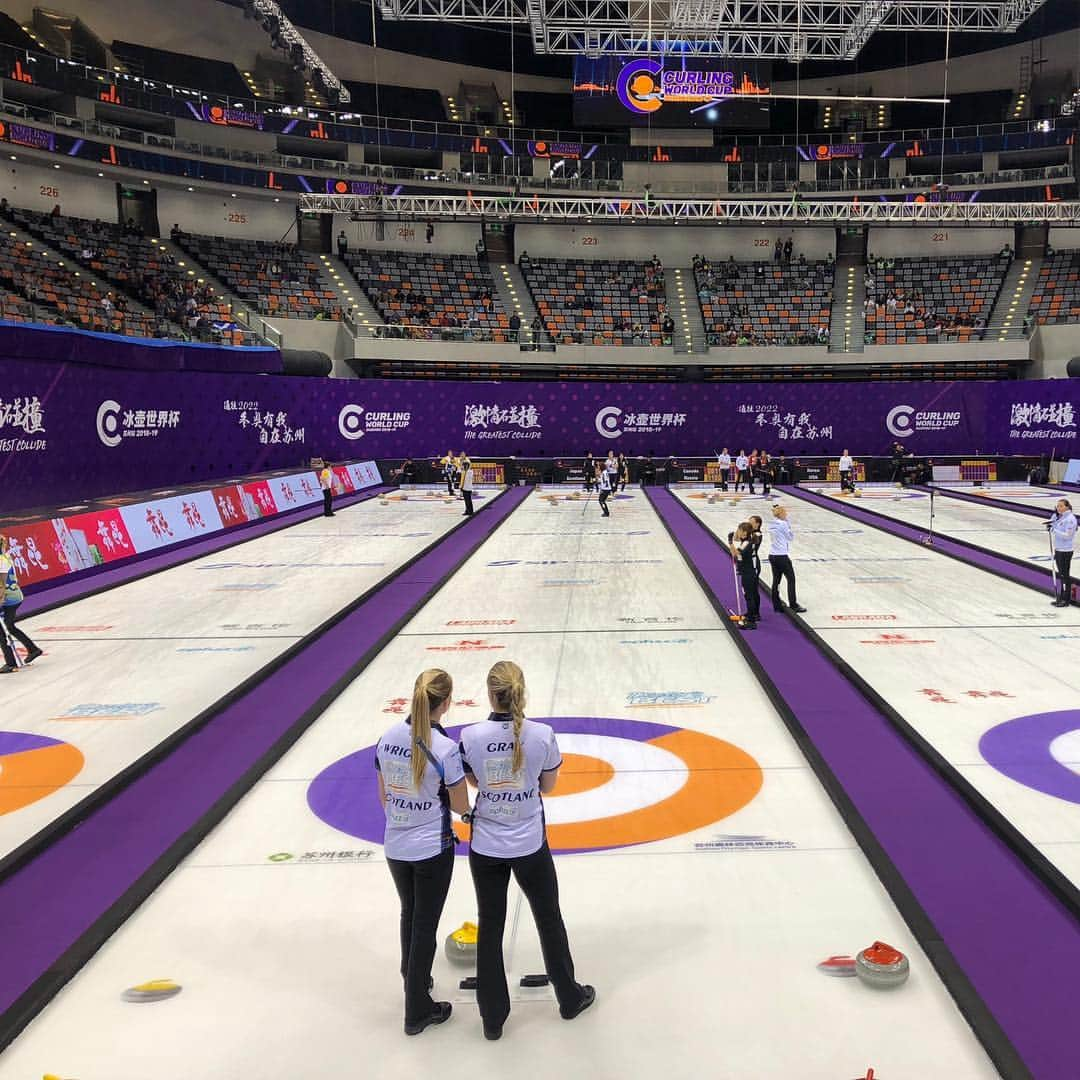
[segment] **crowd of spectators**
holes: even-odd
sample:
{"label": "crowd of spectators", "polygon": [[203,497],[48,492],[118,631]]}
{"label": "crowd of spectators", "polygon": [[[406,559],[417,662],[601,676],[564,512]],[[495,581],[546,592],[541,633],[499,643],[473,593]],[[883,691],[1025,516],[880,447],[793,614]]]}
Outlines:
{"label": "crowd of spectators", "polygon": [[739,262],[734,255],[714,264],[707,256],[695,254],[692,262],[698,297],[701,307],[709,347],[758,346],[828,345],[834,262],[830,253],[824,261],[808,261],[804,252],[795,257],[792,238],[783,241],[778,237],[773,248],[773,261]]}

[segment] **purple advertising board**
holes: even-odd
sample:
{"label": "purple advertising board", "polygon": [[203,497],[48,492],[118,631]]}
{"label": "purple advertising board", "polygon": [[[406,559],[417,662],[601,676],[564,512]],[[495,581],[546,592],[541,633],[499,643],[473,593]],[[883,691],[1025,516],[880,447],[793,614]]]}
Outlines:
{"label": "purple advertising board", "polygon": [[59,504],[101,495],[300,465],[317,455],[331,459],[429,457],[464,449],[477,461],[487,457],[580,455],[586,451],[692,455],[759,447],[790,455],[833,454],[847,448],[857,455],[882,454],[898,439],[916,454],[1043,453],[1075,457],[1080,382],[1030,382],[653,384],[306,379],[272,376],[148,372],[12,360],[0,362],[0,511]]}

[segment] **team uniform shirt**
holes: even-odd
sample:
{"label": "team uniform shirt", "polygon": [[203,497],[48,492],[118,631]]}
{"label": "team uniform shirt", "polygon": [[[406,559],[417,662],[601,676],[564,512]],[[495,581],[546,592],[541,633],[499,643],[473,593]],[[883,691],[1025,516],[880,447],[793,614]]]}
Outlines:
{"label": "team uniform shirt", "polygon": [[1066,511],[1065,513],[1052,519],[1051,530],[1055,551],[1072,552],[1077,531],[1077,519],[1073,511]]}
{"label": "team uniform shirt", "polygon": [[448,789],[465,778],[458,744],[433,727],[429,749],[431,755],[419,787],[414,786],[412,774],[412,731],[408,719],[397,724],[385,733],[378,743],[375,764],[382,777],[385,793],[384,809],[386,820],[384,847],[387,858],[405,861],[418,861],[434,857],[455,841],[451,826]]}
{"label": "team uniform shirt", "polygon": [[323,491],[327,491],[332,490],[333,478],[333,472],[327,467],[322,470],[319,477],[320,485]]}
{"label": "team uniform shirt", "polygon": [[739,472],[745,472],[749,467],[749,459],[744,454],[740,454],[736,460],[736,467]]}
{"label": "team uniform shirt", "polygon": [[839,461],[839,470],[841,473],[853,471],[853,459],[849,456],[842,456]]}
{"label": "team uniform shirt", "polygon": [[734,542],[734,546],[738,552],[738,567],[741,576],[752,578],[757,576],[757,568],[754,561],[756,549],[752,539],[742,539]]}
{"label": "team uniform shirt", "polygon": [[473,469],[471,463],[465,467],[460,486],[462,491],[472,491],[474,486],[473,477]]}
{"label": "team uniform shirt", "polygon": [[471,846],[477,853],[496,858],[514,858],[534,854],[545,842],[545,823],[539,783],[541,775],[558,769],[563,762],[553,729],[548,725],[528,720],[523,721],[520,737],[523,747],[523,767],[516,775],[511,771],[514,740],[513,723],[508,715],[492,714],[488,720],[465,728],[461,738],[461,755],[464,768],[475,777],[479,790],[474,801]]}
{"label": "team uniform shirt", "polygon": [[9,592],[17,596],[16,591],[19,587],[16,569],[13,561],[9,555],[3,553],[0,557],[0,578],[3,582],[3,591],[0,595],[0,606],[16,606],[17,602],[14,598],[9,603],[6,598]]}
{"label": "team uniform shirt", "polygon": [[611,473],[605,469],[601,471],[599,478],[599,491],[610,493],[613,489],[613,485],[614,481]]}
{"label": "team uniform shirt", "polygon": [[785,520],[775,518],[767,524],[770,541],[770,555],[780,556],[789,554],[790,544],[793,538],[793,531],[789,523]]}
{"label": "team uniform shirt", "polygon": [[607,457],[605,464],[605,470],[613,480],[618,476],[619,470],[619,465],[618,460],[614,457]]}

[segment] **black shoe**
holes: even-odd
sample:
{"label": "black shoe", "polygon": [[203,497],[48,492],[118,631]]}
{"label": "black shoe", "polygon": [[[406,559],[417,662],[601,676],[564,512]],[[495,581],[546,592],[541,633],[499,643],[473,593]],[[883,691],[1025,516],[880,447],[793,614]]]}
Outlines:
{"label": "black shoe", "polygon": [[434,1010],[424,1019],[411,1023],[406,1021],[404,1028],[406,1035],[418,1035],[430,1026],[444,1023],[449,1019],[452,1012],[452,1006],[450,1002],[436,1002]]}
{"label": "black shoe", "polygon": [[1068,607],[1070,602],[1062,600],[1057,600],[1053,602],[1053,606],[1060,608]]}
{"label": "black shoe", "polygon": [[0,674],[4,674],[15,673],[17,669],[10,665],[4,665],[0,670]]}
{"label": "black shoe", "polygon": [[744,630],[756,630],[757,626],[756,621],[748,620],[744,620],[741,625]]}
{"label": "black shoe", "polygon": [[772,610],[776,613],[783,613],[786,609],[782,606],[774,606]]}
{"label": "black shoe", "polygon": [[31,663],[36,659],[43,655],[43,650],[36,646],[30,650],[24,662],[27,665]]}
{"label": "black shoe", "polygon": [[560,1013],[563,1019],[568,1020],[574,1019],[594,1003],[596,996],[595,988],[590,985],[584,985],[582,988],[582,997],[577,1006],[570,1010],[564,1010],[560,1007]]}
{"label": "black shoe", "polygon": [[808,610],[806,608],[796,603],[796,604],[790,606],[790,610],[794,613],[804,613]]}
{"label": "black shoe", "polygon": [[492,1041],[497,1041],[501,1038],[503,1031],[503,1025],[489,1025],[485,1022],[483,1029],[485,1039]]}

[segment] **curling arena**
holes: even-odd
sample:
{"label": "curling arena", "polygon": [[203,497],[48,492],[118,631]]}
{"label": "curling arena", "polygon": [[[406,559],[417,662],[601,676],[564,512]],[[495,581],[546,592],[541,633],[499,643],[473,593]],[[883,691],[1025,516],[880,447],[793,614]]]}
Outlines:
{"label": "curling arena", "polygon": [[1080,560],[1080,7],[1075,0],[643,0],[630,4],[545,0],[9,0],[0,6],[0,1080],[297,1080],[504,1076],[526,1080],[1080,1080]]}

